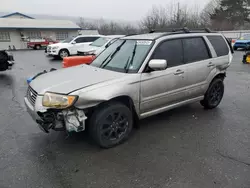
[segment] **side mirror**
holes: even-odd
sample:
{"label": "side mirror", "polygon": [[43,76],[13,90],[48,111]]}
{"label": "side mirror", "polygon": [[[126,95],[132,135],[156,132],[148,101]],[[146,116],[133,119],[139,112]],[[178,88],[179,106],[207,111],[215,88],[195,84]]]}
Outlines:
{"label": "side mirror", "polygon": [[76,44],[76,41],[72,41],[71,44]]}
{"label": "side mirror", "polygon": [[163,59],[154,59],[150,60],[150,61],[148,65],[149,67],[150,68],[156,71],[159,70],[165,70],[167,67],[167,61]]}

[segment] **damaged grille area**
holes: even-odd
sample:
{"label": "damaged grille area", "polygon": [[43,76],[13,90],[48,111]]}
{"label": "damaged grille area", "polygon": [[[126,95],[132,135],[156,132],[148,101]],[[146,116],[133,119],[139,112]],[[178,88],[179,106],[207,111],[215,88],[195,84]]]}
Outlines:
{"label": "damaged grille area", "polygon": [[29,101],[30,101],[33,106],[35,105],[35,103],[37,96],[38,95],[36,91],[29,86],[27,92],[27,97]]}

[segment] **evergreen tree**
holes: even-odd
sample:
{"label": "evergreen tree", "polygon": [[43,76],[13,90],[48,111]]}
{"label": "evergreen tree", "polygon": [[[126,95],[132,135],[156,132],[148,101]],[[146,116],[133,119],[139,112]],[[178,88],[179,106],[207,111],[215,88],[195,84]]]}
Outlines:
{"label": "evergreen tree", "polygon": [[237,27],[242,26],[247,22],[250,22],[249,16],[250,14],[250,9],[249,4],[250,6],[250,0],[221,0],[219,7],[215,9],[215,10],[210,16],[211,20],[214,21],[221,22],[225,22],[225,21],[232,25],[233,27]]}

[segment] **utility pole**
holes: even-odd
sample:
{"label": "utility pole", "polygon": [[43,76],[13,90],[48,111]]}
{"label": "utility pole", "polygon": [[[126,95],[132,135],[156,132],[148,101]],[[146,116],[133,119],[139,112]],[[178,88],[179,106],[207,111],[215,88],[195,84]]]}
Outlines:
{"label": "utility pole", "polygon": [[177,16],[177,24],[179,27],[180,21],[180,2],[178,2]]}

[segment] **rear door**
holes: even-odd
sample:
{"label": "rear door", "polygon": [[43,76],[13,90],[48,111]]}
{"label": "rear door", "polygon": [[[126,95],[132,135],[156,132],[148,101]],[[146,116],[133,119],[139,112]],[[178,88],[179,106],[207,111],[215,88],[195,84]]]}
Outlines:
{"label": "rear door", "polygon": [[184,57],[184,61],[186,65],[187,75],[187,81],[186,79],[187,85],[187,98],[190,99],[198,97],[204,95],[206,88],[209,83],[208,77],[212,74],[213,76],[216,72],[215,63],[209,48],[203,36],[199,37],[193,37],[185,38],[183,39]]}
{"label": "rear door", "polygon": [[233,49],[231,53],[231,51],[230,47],[225,38],[219,35],[217,36],[207,36],[208,41],[210,42],[214,50],[215,50],[216,56],[214,59],[214,62],[217,67],[217,68],[222,69],[226,67],[228,67],[232,60],[233,56],[232,57]]}

